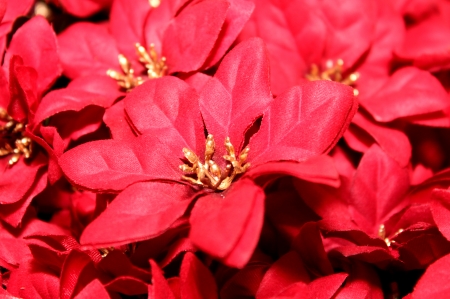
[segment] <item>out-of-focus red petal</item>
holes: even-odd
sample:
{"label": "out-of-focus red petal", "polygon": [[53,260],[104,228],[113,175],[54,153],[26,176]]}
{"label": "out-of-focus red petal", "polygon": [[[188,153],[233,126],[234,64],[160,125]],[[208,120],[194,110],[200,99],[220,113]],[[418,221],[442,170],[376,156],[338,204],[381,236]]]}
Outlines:
{"label": "out-of-focus red petal", "polygon": [[428,267],[426,271],[416,284],[413,293],[409,295],[411,295],[411,299],[424,299],[445,298],[448,294],[450,290],[450,287],[447,280],[450,267],[450,255],[446,255]]}
{"label": "out-of-focus red petal", "polygon": [[22,261],[30,254],[30,251],[26,244],[23,240],[14,238],[6,238],[2,237],[0,244],[0,254],[1,266],[5,268],[10,270],[15,267],[18,267]]}
{"label": "out-of-focus red petal", "polygon": [[145,183],[137,183],[129,187],[119,194],[103,213],[86,227],[81,237],[80,242],[84,245],[93,245],[97,247],[107,247],[131,243],[147,239],[155,236],[165,231],[179,218],[183,215],[192,198],[192,192],[189,186],[178,184],[172,184],[152,182]]}
{"label": "out-of-focus red petal", "polygon": [[10,100],[7,107],[9,115],[17,121],[24,122],[32,122],[33,116],[37,103],[38,98],[37,93],[37,78],[38,74],[34,68],[23,65],[23,59],[19,56],[16,55],[11,58],[9,66],[9,75],[10,73],[9,82]]}
{"label": "out-of-focus red petal", "polygon": [[150,260],[151,269],[152,273],[152,286],[149,290],[149,299],[176,299],[176,298],[171,290],[169,285],[166,279],[164,278],[162,270],[159,267],[157,263],[152,260]]}
{"label": "out-of-focus red petal", "polygon": [[250,151],[248,160],[255,166],[271,161],[284,160],[304,161],[314,156],[326,153],[334,146],[347,128],[357,108],[357,103],[350,88],[338,83],[326,81],[316,81],[292,88],[287,92],[277,97],[272,103],[268,112],[264,115],[260,130],[250,141]]}
{"label": "out-of-focus red petal", "polygon": [[348,130],[343,134],[346,141],[352,149],[362,152],[366,152],[375,141],[385,152],[402,166],[407,166],[411,158],[412,148],[407,136],[401,131],[396,129],[381,125],[372,120],[367,116],[360,112],[356,113]]}
{"label": "out-of-focus red petal", "polygon": [[310,281],[310,277],[304,266],[303,262],[297,253],[293,251],[290,251],[274,263],[266,272],[255,297],[257,299],[271,298],[276,295],[283,292],[284,289],[289,287],[292,283],[297,283],[307,285]]}
{"label": "out-of-focus red petal", "polygon": [[264,194],[262,190],[250,180],[246,179],[242,179],[232,185],[225,194],[213,194],[201,197],[197,202],[192,212],[190,220],[192,226],[189,237],[196,246],[215,257],[222,259],[226,264],[235,267],[243,267],[249,260],[257,244],[262,227],[264,210]]}
{"label": "out-of-focus red petal", "polygon": [[119,54],[113,36],[109,33],[108,28],[105,24],[97,24],[85,22],[77,22],[58,35],[58,42],[60,50],[60,58],[64,75],[72,79],[80,76],[95,75],[105,75],[108,69],[115,69],[119,70],[118,56]]}
{"label": "out-of-focus red petal", "polygon": [[44,169],[41,168],[37,173],[33,183],[28,190],[19,201],[10,204],[0,205],[0,215],[5,222],[15,227],[20,225],[25,214],[33,198],[43,191],[47,185],[48,177],[47,179],[47,174]]}
{"label": "out-of-focus red petal", "polygon": [[37,87],[40,95],[51,86],[60,75],[62,71],[58,53],[56,36],[50,24],[43,17],[37,16],[31,19],[16,31],[7,50],[5,61],[7,66],[11,56],[18,55],[24,60],[24,65],[33,67],[37,72],[38,76]]}
{"label": "out-of-focus red petal", "polygon": [[138,295],[147,294],[149,285],[141,280],[133,277],[122,276],[117,278],[116,278],[106,284],[105,283],[105,287],[108,291],[117,292],[125,295],[132,296]]}
{"label": "out-of-focus red petal", "polygon": [[[361,105],[369,111],[376,121],[383,122],[389,122],[399,118],[410,117],[429,114],[443,111],[449,107],[449,96],[438,80],[429,73],[413,67],[405,67],[394,73],[380,89],[376,94],[361,101]],[[447,120],[447,127],[450,122]]]}
{"label": "out-of-focus red petal", "polygon": [[269,82],[269,65],[265,47],[261,39],[254,38],[241,43],[226,56],[220,65],[214,77],[204,87],[200,95],[200,107],[208,132],[214,135],[217,143],[223,143],[226,137],[230,137],[231,142],[236,146],[241,145],[246,129],[249,128],[258,116],[262,115],[272,101]]}
{"label": "out-of-focus red petal", "polygon": [[167,59],[168,69],[170,73],[179,72],[190,72],[199,69],[204,63],[213,48],[222,28],[230,5],[227,1],[221,0],[205,0],[187,7],[170,23],[165,32],[163,39],[163,46],[162,53]]}
{"label": "out-of-focus red petal", "polygon": [[82,289],[80,293],[75,296],[74,299],[89,299],[93,298],[100,299],[109,299],[111,298],[106,290],[99,280],[95,279]]}
{"label": "out-of-focus red petal", "polygon": [[433,218],[440,232],[450,241],[450,191],[442,189],[435,189],[432,194],[431,207]]}
{"label": "out-of-focus red petal", "polygon": [[70,14],[80,18],[85,18],[90,16],[100,11],[109,7],[114,0],[46,0],[51,1],[58,5],[62,6],[62,8]]}
{"label": "out-of-focus red petal", "polygon": [[182,263],[180,271],[180,280],[181,286],[180,292],[183,299],[213,299],[218,298],[217,286],[213,276],[207,267],[201,263],[201,261],[196,258],[194,254],[188,252],[185,256]]}

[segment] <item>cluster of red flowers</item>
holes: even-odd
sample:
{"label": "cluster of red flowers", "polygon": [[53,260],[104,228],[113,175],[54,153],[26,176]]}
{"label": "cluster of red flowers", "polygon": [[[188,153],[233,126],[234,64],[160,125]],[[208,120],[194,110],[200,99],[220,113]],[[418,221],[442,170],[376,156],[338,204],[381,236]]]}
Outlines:
{"label": "cluster of red flowers", "polygon": [[0,73],[0,298],[88,298],[215,299],[250,298],[263,299],[302,298],[338,299],[351,298],[447,298],[450,269],[450,49],[450,0],[73,0],[0,0],[0,51],[3,57]]}

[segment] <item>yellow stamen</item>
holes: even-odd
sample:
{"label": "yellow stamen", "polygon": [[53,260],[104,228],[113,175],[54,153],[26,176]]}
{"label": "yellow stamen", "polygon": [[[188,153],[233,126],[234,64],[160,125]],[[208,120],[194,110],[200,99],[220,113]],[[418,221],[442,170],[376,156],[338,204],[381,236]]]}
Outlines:
{"label": "yellow stamen", "polygon": [[312,64],[311,67],[310,73],[306,75],[306,78],[311,81],[324,80],[334,81],[353,87],[354,96],[358,96],[359,92],[354,86],[356,82],[361,75],[357,72],[352,73],[345,77],[343,75],[344,71],[343,70],[344,62],[342,59],[338,59],[335,64],[332,60],[327,61],[326,66],[326,70],[320,72],[319,68],[316,64]]}
{"label": "yellow stamen", "polygon": [[138,58],[140,62],[144,65],[147,70],[147,79],[140,76],[136,76],[130,61],[123,55],[119,54],[118,58],[122,73],[111,69],[107,70],[107,75],[116,80],[119,86],[128,91],[142,84],[148,79],[152,79],[159,78],[165,75],[167,70],[166,61],[165,57],[159,58],[155,48],[154,44],[151,44],[148,50],[137,42],[135,45]]}
{"label": "yellow stamen", "polygon": [[391,239],[394,238],[404,231],[402,230],[404,229],[400,229],[390,238],[386,237],[386,230],[384,224],[381,224],[378,231],[378,237],[382,239],[386,244],[389,248],[392,244],[394,244],[397,242],[394,240]]}
{"label": "yellow stamen", "polygon": [[180,165],[180,169],[187,175],[183,175],[182,179],[187,181],[195,185],[216,190],[225,190],[230,186],[234,178],[238,175],[245,172],[250,166],[246,161],[249,151],[249,146],[243,149],[238,158],[237,159],[234,147],[231,143],[228,136],[225,140],[225,147],[228,154],[222,157],[228,162],[226,168],[222,169],[211,159],[215,151],[215,143],[213,135],[209,134],[207,137],[205,147],[205,162],[203,165],[195,153],[187,148],[183,148],[184,157],[189,161],[189,164]]}
{"label": "yellow stamen", "polygon": [[24,134],[26,127],[25,125],[16,121],[10,117],[5,109],[0,108],[0,120],[6,124],[0,126],[0,157],[11,156],[8,163],[11,166],[18,162],[21,156],[23,155],[25,159],[30,158],[32,152],[33,144],[30,138],[24,136]]}

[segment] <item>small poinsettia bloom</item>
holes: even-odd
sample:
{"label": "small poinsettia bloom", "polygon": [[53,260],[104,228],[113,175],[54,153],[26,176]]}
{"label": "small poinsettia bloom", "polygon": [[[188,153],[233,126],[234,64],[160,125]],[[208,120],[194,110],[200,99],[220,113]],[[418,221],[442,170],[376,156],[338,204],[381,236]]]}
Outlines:
{"label": "small poinsettia bloom", "polygon": [[[293,88],[274,99],[270,93],[268,60],[263,42],[257,38],[240,44],[225,57],[214,76],[206,84],[199,94],[183,81],[174,77],[166,77],[149,81],[130,92],[124,100],[125,111],[133,128],[140,136],[121,140],[108,140],[86,143],[67,152],[60,158],[60,165],[70,181],[77,186],[103,192],[121,192],[104,213],[86,228],[81,238],[81,243],[101,246],[128,243],[149,238],[165,230],[183,214],[192,201],[197,198],[190,218],[191,228],[190,237],[196,246],[234,266],[243,266],[249,259],[257,242],[262,225],[264,212],[264,191],[245,173],[252,167],[254,172],[270,162],[286,161],[285,166],[318,156],[331,150],[347,127],[357,108],[357,104],[350,88],[341,84],[325,81],[307,83]],[[259,131],[250,138],[246,138],[256,127]],[[134,229],[142,220],[141,229]]]}
{"label": "small poinsettia bloom", "polygon": [[410,186],[408,169],[401,167],[374,144],[363,157],[353,177],[352,182],[347,191],[327,189],[319,186],[313,186],[302,183],[298,185],[298,191],[302,197],[322,219],[319,223],[327,238],[327,250],[348,257],[357,257],[365,261],[383,267],[394,261],[400,261],[403,267],[410,269],[424,267],[447,252],[449,244],[437,230],[432,218],[430,209],[428,205],[411,205],[412,197],[407,195]]}
{"label": "small poinsettia bloom", "polygon": [[396,49],[401,46],[405,32],[402,16],[395,12],[390,1],[354,0],[345,0],[338,6],[332,1],[310,1],[298,0],[287,2],[265,0],[256,2],[255,11],[241,35],[242,40],[251,36],[260,36],[267,44],[271,62],[271,70],[272,86],[275,94],[302,81],[323,79],[336,81],[353,86],[362,108],[344,137],[350,147],[360,152],[366,152],[372,143],[376,143],[403,166],[407,165],[411,156],[411,146],[405,133],[393,126],[391,121],[398,120],[421,125],[447,127],[450,125],[448,115],[449,102],[448,96],[438,80],[428,73],[413,67],[402,69],[392,74],[391,67]]}
{"label": "small poinsettia bloom", "polygon": [[216,64],[232,44],[253,11],[253,3],[243,0],[207,0],[190,2],[178,0],[156,1],[140,0],[131,2],[123,0],[116,0],[112,5],[109,22],[100,24],[84,22],[75,23],[59,35],[59,41],[64,74],[70,78],[88,74],[108,75],[125,90],[129,90],[149,79],[157,78],[167,74],[186,73],[208,68]]}

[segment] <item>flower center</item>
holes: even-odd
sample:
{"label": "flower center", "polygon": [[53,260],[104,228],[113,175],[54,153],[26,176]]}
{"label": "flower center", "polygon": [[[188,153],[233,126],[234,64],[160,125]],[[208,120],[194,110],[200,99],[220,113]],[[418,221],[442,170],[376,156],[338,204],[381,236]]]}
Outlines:
{"label": "flower center", "polygon": [[321,72],[319,68],[316,64],[312,64],[311,67],[310,73],[305,76],[309,81],[326,80],[338,82],[349,86],[353,87],[353,92],[356,97],[359,93],[359,92],[354,86],[357,80],[359,79],[360,75],[357,71],[349,74],[345,77],[343,71],[344,61],[341,59],[339,59],[335,62],[329,59],[326,63],[326,70]]}
{"label": "flower center", "polygon": [[167,70],[166,61],[165,57],[159,58],[153,44],[150,45],[148,50],[144,47],[138,43],[135,44],[138,58],[140,62],[144,65],[147,70],[147,79],[140,76],[136,76],[133,68],[130,61],[123,55],[119,54],[118,58],[120,67],[121,67],[123,73],[110,69],[107,71],[107,75],[116,80],[119,86],[123,88],[128,91],[140,85],[148,79],[152,79],[159,78],[165,75]]}
{"label": "flower center", "polygon": [[226,190],[231,184],[236,175],[243,173],[250,167],[250,163],[246,162],[247,157],[250,149],[247,145],[242,151],[237,159],[234,147],[231,143],[228,136],[225,140],[225,147],[228,154],[222,157],[227,161],[226,169],[221,169],[212,159],[215,149],[215,144],[213,135],[209,134],[206,140],[205,161],[203,165],[197,155],[192,151],[186,148],[183,148],[184,157],[189,161],[189,164],[180,165],[180,169],[187,175],[182,175],[182,179],[196,185],[209,188],[215,190]]}
{"label": "flower center", "polygon": [[392,244],[394,244],[397,242],[394,240],[391,239],[394,238],[404,231],[402,230],[404,229],[400,229],[390,238],[386,237],[386,232],[384,224],[381,224],[378,231],[378,237],[382,239],[386,244],[389,248]]}
{"label": "flower center", "polygon": [[27,160],[31,156],[32,150],[32,143],[30,138],[24,136],[26,126],[22,123],[16,121],[10,117],[5,109],[0,108],[0,121],[4,122],[4,125],[0,125],[0,157],[11,156],[8,163],[11,166],[18,162],[22,154]]}

